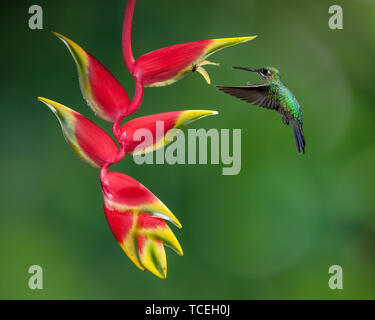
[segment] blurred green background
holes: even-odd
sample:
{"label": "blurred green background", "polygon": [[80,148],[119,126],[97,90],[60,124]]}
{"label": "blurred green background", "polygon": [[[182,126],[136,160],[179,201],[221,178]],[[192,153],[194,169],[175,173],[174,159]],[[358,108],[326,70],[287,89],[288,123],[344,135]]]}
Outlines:
{"label": "blurred green background", "polygon": [[[375,298],[375,126],[374,70],[375,42],[375,0],[322,1],[278,0],[137,1],[133,27],[133,49],[135,57],[154,49],[183,42],[221,37],[259,35],[254,41],[221,51],[209,59],[221,63],[220,68],[206,67],[214,84],[240,85],[257,80],[253,74],[231,70],[232,65],[255,67],[271,64],[281,71],[284,81],[295,94],[303,109],[307,151],[305,157],[296,154],[291,127],[285,127],[277,113],[254,107],[217,91],[195,72],[170,87],[146,89],[142,106],[134,116],[184,109],[214,108],[220,115],[196,122],[189,128],[242,128],[242,170],[238,176],[222,176],[221,165],[135,165],[131,156],[111,168],[134,177],[150,189],[170,208],[183,224],[182,231],[172,227],[186,254],[181,258],[167,248],[168,278],[163,281],[149,273],[139,271],[121,250],[111,233],[104,216],[98,173],[77,158],[66,144],[54,115],[35,98],[40,95],[60,102],[80,112],[108,130],[111,126],[95,118],[83,100],[78,85],[76,68],[68,51],[50,30],[64,34],[84,47],[105,65],[124,85],[131,97],[134,91],[133,82],[122,61],[120,38],[125,0],[107,1],[39,1],[10,1],[2,7],[1,93],[0,272],[0,298],[35,299],[306,299]],[[342,265],[344,274],[344,290],[334,292],[328,288],[328,267],[335,264]],[[344,11],[344,29],[333,31],[328,28],[328,7],[333,4],[341,4]],[[34,264],[41,265],[44,271],[44,291],[28,289],[28,267]],[[28,25],[28,7],[38,3],[44,10],[44,30],[29,30]]]}

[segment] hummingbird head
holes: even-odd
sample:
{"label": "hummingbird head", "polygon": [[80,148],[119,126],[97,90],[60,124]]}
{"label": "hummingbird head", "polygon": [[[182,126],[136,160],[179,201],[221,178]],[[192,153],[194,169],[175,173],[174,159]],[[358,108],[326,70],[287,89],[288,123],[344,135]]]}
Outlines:
{"label": "hummingbird head", "polygon": [[239,67],[234,67],[232,68],[237,69],[244,70],[256,73],[259,75],[263,83],[272,83],[281,80],[281,76],[279,71],[275,68],[273,67],[268,66],[258,69]]}

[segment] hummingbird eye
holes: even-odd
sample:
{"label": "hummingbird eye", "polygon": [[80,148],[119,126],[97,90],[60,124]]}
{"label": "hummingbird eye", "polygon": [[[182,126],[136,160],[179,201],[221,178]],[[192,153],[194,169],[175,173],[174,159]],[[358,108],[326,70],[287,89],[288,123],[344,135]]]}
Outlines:
{"label": "hummingbird eye", "polygon": [[261,73],[265,76],[270,76],[271,74],[271,72],[269,70],[265,69],[263,69]]}

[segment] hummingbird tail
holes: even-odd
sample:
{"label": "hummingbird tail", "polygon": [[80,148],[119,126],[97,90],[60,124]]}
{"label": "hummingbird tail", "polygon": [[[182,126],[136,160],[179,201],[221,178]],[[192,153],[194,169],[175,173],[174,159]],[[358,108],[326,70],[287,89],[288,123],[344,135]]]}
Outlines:
{"label": "hummingbird tail", "polygon": [[291,122],[292,122],[294,138],[298,154],[299,153],[305,153],[305,145],[306,145],[304,136],[303,131],[302,125],[299,123],[294,119],[292,119]]}

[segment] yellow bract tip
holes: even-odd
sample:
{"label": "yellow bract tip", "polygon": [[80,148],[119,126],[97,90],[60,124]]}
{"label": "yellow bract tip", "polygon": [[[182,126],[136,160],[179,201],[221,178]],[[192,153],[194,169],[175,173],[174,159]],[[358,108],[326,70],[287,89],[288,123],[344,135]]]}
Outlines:
{"label": "yellow bract tip", "polygon": [[73,57],[75,61],[80,72],[83,72],[84,70],[87,66],[88,61],[88,57],[87,53],[83,48],[73,41],[63,35],[56,32],[52,31],[52,35],[53,34],[61,40],[62,40],[65,45],[67,46]]}
{"label": "yellow bract tip", "polygon": [[42,97],[38,97],[38,100],[45,104],[48,107],[57,115],[57,111],[59,111],[59,114],[64,115],[62,114],[68,115],[72,114],[74,111],[71,109],[59,103],[49,99]]}
{"label": "yellow bract tip", "polygon": [[73,41],[63,35],[53,31],[51,31],[52,34],[64,41],[69,42],[67,43],[72,43]]}
{"label": "yellow bract tip", "polygon": [[172,223],[181,230],[182,226],[179,221],[169,209],[159,200],[156,201],[156,202],[149,204],[146,206],[140,209],[150,213],[155,216],[159,217]]}
{"label": "yellow bract tip", "polygon": [[144,246],[139,256],[140,261],[144,267],[159,278],[164,279],[167,277],[167,263],[166,256],[163,244],[159,241],[156,241],[152,239],[146,239]]}
{"label": "yellow bract tip", "polygon": [[175,127],[181,129],[182,129],[194,121],[209,116],[218,114],[218,112],[213,110],[189,110],[181,113],[181,114],[176,122]]}
{"label": "yellow bract tip", "polygon": [[233,46],[237,44],[249,41],[254,39],[258,36],[249,36],[245,37],[237,37],[227,38],[213,39],[206,49],[205,55],[204,58],[206,58],[210,55],[217,51],[227,47]]}
{"label": "yellow bract tip", "polygon": [[53,31],[51,31],[53,35],[54,35],[61,39],[62,40],[66,41],[70,43],[73,42],[73,41],[63,35]]}

